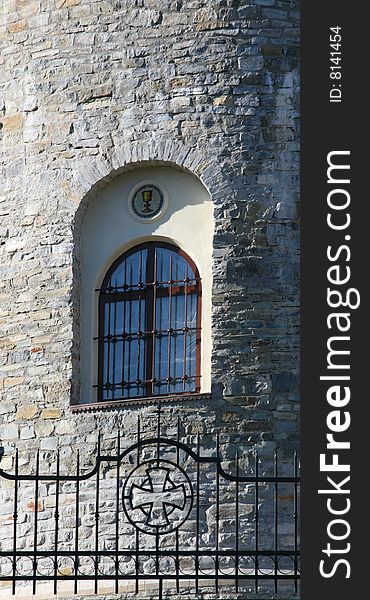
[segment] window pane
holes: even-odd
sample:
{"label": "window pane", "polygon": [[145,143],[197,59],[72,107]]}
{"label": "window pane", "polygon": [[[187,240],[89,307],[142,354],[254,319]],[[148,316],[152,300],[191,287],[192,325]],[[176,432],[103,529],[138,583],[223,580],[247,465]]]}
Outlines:
{"label": "window pane", "polygon": [[107,285],[107,291],[110,292],[122,291],[126,289],[138,289],[140,283],[144,283],[146,279],[147,256],[148,252],[146,248],[133,253],[129,255],[120,263],[118,265],[112,273]]}
{"label": "window pane", "polygon": [[155,394],[162,394],[168,392],[168,383],[167,379],[168,375],[168,340],[169,318],[169,296],[156,298],[156,318],[155,329],[157,332],[155,336],[155,341],[154,354],[155,358],[154,365],[154,378],[157,380],[154,386],[155,388]]}
{"label": "window pane", "polygon": [[[197,296],[188,294],[185,299],[185,295],[179,295],[156,298],[156,314],[157,318],[156,327],[157,332],[155,338],[155,375],[156,382],[154,386],[156,394],[187,392],[194,391],[198,383],[195,378],[196,372],[196,331],[185,331],[185,328],[196,328],[196,318]],[[187,319],[185,313],[185,305],[187,305]],[[169,329],[174,330],[170,334]],[[171,381],[167,382],[170,376]]]}
{"label": "window pane", "polygon": [[187,296],[187,326],[190,327],[196,327],[197,311],[197,305],[198,299],[197,295],[193,294]]}
{"label": "window pane", "polygon": [[104,399],[116,399],[124,397],[146,396],[145,379],[146,342],[147,337],[144,333],[145,329],[145,301],[141,299],[124,302],[107,302],[105,305],[104,358],[103,384],[104,388]]}
{"label": "window pane", "polygon": [[167,248],[157,247],[156,252],[156,264],[157,276],[156,278],[160,285],[168,287],[171,278],[176,286],[184,286],[185,279],[188,277],[191,283],[195,283],[195,275],[189,264],[181,255],[174,251]]}

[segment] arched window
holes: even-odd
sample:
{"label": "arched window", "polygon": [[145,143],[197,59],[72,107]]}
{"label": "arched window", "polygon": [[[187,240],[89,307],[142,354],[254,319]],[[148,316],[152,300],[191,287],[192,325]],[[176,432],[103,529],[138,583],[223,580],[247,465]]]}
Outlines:
{"label": "arched window", "polygon": [[[76,223],[76,261],[74,267],[76,299],[74,319],[73,385],[71,389],[71,406],[78,411],[124,405],[144,398],[180,394],[195,398],[211,393],[212,316],[214,208],[208,192],[196,177],[171,166],[152,164],[129,168],[87,199]],[[144,197],[143,191],[154,191],[150,198]],[[165,321],[169,318],[171,302],[171,325]],[[150,218],[148,207],[156,213]]]}
{"label": "arched window", "polygon": [[109,269],[101,285],[99,302],[98,401],[105,401],[196,392],[200,392],[201,294],[201,282],[198,271],[193,261],[177,246],[161,242],[149,242],[135,247],[118,258]]}

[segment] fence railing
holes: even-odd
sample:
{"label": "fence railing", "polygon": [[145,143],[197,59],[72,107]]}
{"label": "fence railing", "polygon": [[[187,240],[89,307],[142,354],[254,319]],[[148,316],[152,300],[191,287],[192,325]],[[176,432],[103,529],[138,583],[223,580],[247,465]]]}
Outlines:
{"label": "fence railing", "polygon": [[268,593],[277,594],[283,589],[297,594],[299,575],[299,471],[297,454],[289,462],[279,460],[276,452],[271,460],[262,462],[257,454],[237,452],[232,459],[223,460],[219,438],[215,439],[214,452],[209,456],[201,450],[202,441],[199,435],[190,444],[182,442],[179,430],[173,439],[162,435],[159,420],[156,436],[142,437],[139,422],[136,439],[124,449],[124,438],[118,434],[114,453],[105,455],[99,440],[93,468],[83,468],[79,452],[71,473],[62,473],[60,453],[56,453],[53,473],[41,473],[40,454],[36,454],[33,472],[25,475],[20,470],[20,454],[16,451],[14,472],[0,471],[0,491],[2,517],[0,528],[0,581],[7,582],[13,595],[17,586],[29,581],[34,595],[40,582],[49,582],[55,595],[61,582],[72,582],[72,592],[78,593],[84,580],[91,582],[93,592],[98,593],[101,582],[109,582],[114,593],[122,592],[122,588],[135,595],[145,583],[156,587],[158,597],[177,592],[186,586],[197,594],[207,587],[217,594],[221,587],[228,587],[230,594]]}

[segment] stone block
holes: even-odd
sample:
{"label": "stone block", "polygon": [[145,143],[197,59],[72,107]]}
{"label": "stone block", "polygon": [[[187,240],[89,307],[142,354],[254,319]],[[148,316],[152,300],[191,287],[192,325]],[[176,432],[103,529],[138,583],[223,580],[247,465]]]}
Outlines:
{"label": "stone block", "polygon": [[60,409],[52,408],[47,408],[42,410],[41,414],[41,418],[46,419],[60,419],[61,415],[61,411]]}
{"label": "stone block", "polygon": [[8,423],[6,424],[0,425],[0,439],[5,440],[17,440],[19,436],[19,428],[17,424],[13,423]]}
{"label": "stone block", "polygon": [[1,117],[0,120],[1,123],[5,132],[12,132],[21,129],[21,128],[23,124],[23,116],[20,114],[14,114],[5,117]]}
{"label": "stone block", "polygon": [[31,404],[27,404],[29,405],[25,405],[19,406],[16,415],[16,419],[18,420],[23,419],[27,420],[32,419],[36,416],[38,412],[38,408],[37,405]]}
{"label": "stone block", "polygon": [[35,438],[35,431],[34,427],[30,425],[31,426],[21,426],[20,429],[20,439],[23,440],[28,440],[34,438]]}
{"label": "stone block", "polygon": [[47,437],[49,438],[45,438],[41,439],[40,444],[40,448],[44,450],[56,450],[58,443],[58,442],[57,438],[53,437]]}
{"label": "stone block", "polygon": [[8,28],[9,33],[16,33],[25,29],[26,27],[26,21],[23,19],[20,20],[10,24]]}

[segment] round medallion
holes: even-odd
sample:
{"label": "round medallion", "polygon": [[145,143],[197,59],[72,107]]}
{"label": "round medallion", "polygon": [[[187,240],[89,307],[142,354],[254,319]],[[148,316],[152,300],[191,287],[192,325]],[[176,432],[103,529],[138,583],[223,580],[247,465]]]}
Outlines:
{"label": "round medallion", "polygon": [[160,214],[164,206],[164,196],[162,191],[154,184],[147,183],[142,185],[136,189],[131,198],[131,208],[135,215],[141,219],[152,219]]}
{"label": "round medallion", "polygon": [[193,501],[193,495],[191,483],[186,473],[179,466],[168,461],[160,460],[151,460],[140,465],[128,476],[123,489],[123,507],[128,520],[137,528],[147,534],[155,535],[168,533],[177,530],[189,516]]}

